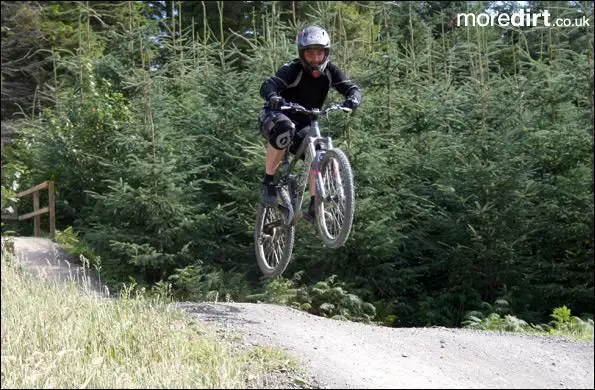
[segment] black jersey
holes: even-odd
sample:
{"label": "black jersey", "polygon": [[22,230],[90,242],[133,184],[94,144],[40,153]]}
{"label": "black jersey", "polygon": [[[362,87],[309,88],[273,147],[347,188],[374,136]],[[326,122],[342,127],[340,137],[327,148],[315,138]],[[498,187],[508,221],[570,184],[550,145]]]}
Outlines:
{"label": "black jersey", "polygon": [[[322,108],[329,91],[331,87],[335,89],[346,98],[355,97],[360,104],[362,100],[362,92],[358,85],[351,81],[336,65],[329,61],[322,75],[317,78],[312,77],[310,73],[304,70],[299,59],[296,59],[291,62],[285,64],[279,68],[275,75],[264,81],[259,92],[266,101],[273,94],[279,95],[289,102],[299,104],[308,109],[317,108]],[[301,121],[299,117],[294,117],[295,120]]]}

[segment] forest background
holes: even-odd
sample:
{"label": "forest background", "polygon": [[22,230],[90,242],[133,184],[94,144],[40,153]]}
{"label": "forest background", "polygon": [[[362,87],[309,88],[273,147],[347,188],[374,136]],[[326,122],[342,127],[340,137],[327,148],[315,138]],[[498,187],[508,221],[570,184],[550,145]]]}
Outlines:
{"label": "forest background", "polygon": [[[57,240],[85,258],[115,290],[130,284],[180,300],[266,301],[293,305],[316,314],[383,323],[392,326],[460,326],[470,315],[513,314],[531,323],[547,322],[553,308],[566,306],[575,314],[592,318],[595,311],[593,220],[593,128],[594,122],[593,3],[589,1],[506,2],[418,1],[413,2],[240,1],[2,2],[2,213],[33,208],[26,197],[16,205],[14,194],[46,180],[56,181]],[[264,140],[258,132],[257,117],[264,100],[258,95],[261,82],[296,55],[295,37],[299,28],[316,23],[330,31],[333,59],[364,91],[363,105],[351,116],[333,115],[321,127],[350,158],[356,182],[356,213],[352,235],[344,248],[327,250],[311,225],[298,225],[294,257],[283,278],[263,281],[255,261],[252,234],[264,165]],[[522,7],[549,11],[553,18],[588,19],[589,26],[457,26],[457,13],[512,13]],[[2,222],[3,234],[32,235],[30,224]],[[326,102],[341,102],[343,98],[334,91]]]}

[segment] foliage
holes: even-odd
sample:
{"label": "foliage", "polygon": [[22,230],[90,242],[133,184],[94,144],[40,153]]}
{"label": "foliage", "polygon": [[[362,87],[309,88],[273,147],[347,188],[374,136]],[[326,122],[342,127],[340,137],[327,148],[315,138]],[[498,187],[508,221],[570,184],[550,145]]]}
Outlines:
{"label": "foliage", "polygon": [[1,201],[2,201],[0,210],[1,209],[3,213],[9,214],[13,214],[15,210],[12,204],[17,201],[16,194],[13,190],[5,186],[1,186],[1,197],[2,195]]}
{"label": "foliage", "polygon": [[571,315],[571,310],[565,306],[555,308],[550,316],[554,319],[549,323],[550,327],[548,330],[550,334],[559,335],[572,335],[576,337],[593,339],[594,325],[593,318],[588,318],[584,319],[576,316]]}
{"label": "foliage", "polygon": [[307,309],[307,307],[301,305],[297,302],[298,296],[302,291],[295,285],[296,281],[283,278],[276,278],[265,282],[263,284],[261,293],[251,294],[245,298],[251,301],[262,302],[291,306],[297,306],[302,309]]}
{"label": "foliage", "polygon": [[535,333],[546,335],[565,336],[582,339],[593,339],[594,330],[592,318],[582,319],[576,316],[572,316],[570,309],[564,306],[554,308],[550,316],[554,319],[547,324],[530,324],[509,312],[509,305],[507,301],[503,299],[498,299],[493,307],[484,302],[484,310],[480,311],[471,311],[466,314],[465,319],[461,324],[464,328],[479,330],[501,331]]}
{"label": "foliage", "polygon": [[264,283],[263,292],[246,296],[248,300],[270,303],[289,305],[316,315],[339,320],[346,320],[370,323],[376,314],[376,309],[372,304],[364,301],[356,295],[348,291],[345,283],[338,281],[337,275],[333,275],[312,285],[300,285],[302,273],[296,273],[292,279],[278,278]]}
{"label": "foliage", "polygon": [[233,272],[225,272],[221,269],[217,269],[209,266],[191,265],[175,271],[167,280],[171,282],[173,294],[177,299],[195,301],[227,302],[234,301],[243,301],[251,288],[245,280],[245,275]]}
{"label": "foliage", "polygon": [[78,257],[78,256],[82,255],[88,258],[95,258],[89,246],[81,242],[80,237],[80,233],[75,232],[71,226],[69,226],[62,231],[56,231],[54,240],[57,243],[67,252]]}
{"label": "foliage", "polygon": [[375,307],[372,304],[365,302],[355,294],[349,293],[344,283],[337,280],[337,275],[332,275],[322,281],[320,281],[306,289],[306,295],[303,300],[311,307],[308,311],[313,314],[321,315],[329,318],[355,321],[370,322],[374,317],[376,313]]}

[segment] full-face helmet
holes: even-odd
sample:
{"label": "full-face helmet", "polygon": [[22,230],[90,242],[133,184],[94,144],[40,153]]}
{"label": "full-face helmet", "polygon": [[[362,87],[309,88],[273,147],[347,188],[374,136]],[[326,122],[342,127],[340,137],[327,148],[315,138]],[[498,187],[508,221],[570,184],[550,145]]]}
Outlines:
{"label": "full-face helmet", "polygon": [[[326,30],[318,26],[309,26],[300,31],[297,36],[297,46],[300,60],[305,69],[312,74],[316,71],[323,73],[329,61],[331,47],[330,38]],[[308,63],[304,56],[304,51],[311,48],[323,48],[325,51],[325,55],[323,61],[317,65]]]}

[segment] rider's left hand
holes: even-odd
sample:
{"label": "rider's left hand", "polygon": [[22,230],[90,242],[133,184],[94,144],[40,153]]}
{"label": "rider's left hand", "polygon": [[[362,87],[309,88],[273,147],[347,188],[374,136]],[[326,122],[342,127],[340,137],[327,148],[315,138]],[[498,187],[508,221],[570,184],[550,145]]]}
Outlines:
{"label": "rider's left hand", "polygon": [[356,98],[348,98],[343,102],[342,106],[345,107],[350,108],[353,112],[359,105],[359,103]]}

